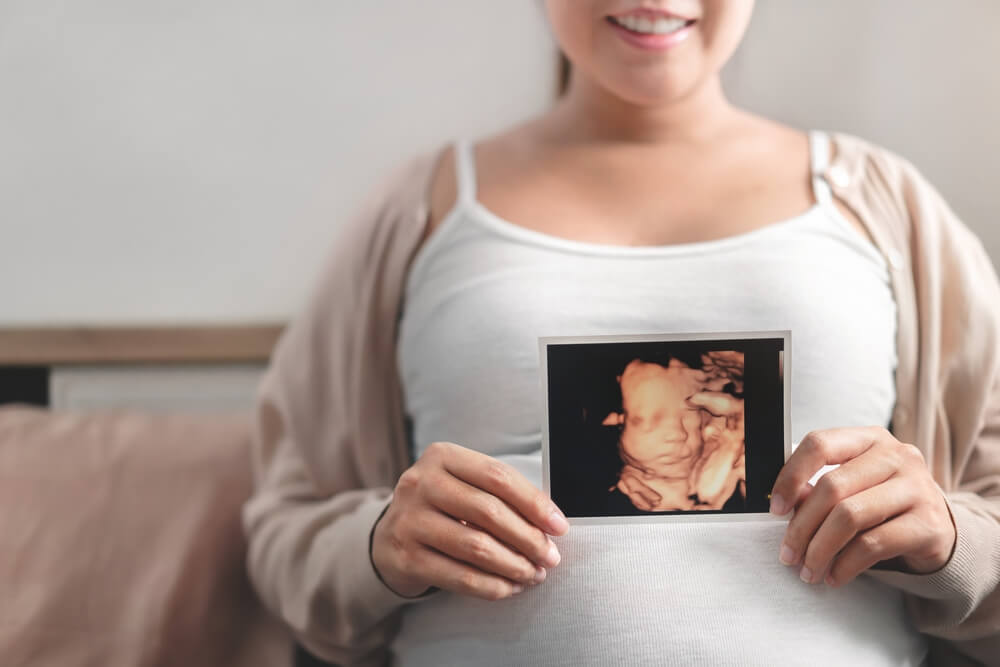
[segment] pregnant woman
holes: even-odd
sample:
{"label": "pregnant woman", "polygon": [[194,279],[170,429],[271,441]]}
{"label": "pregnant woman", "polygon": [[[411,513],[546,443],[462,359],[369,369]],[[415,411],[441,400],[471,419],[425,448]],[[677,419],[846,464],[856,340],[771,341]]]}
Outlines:
{"label": "pregnant woman", "polygon": [[[737,45],[752,13],[752,0],[546,0],[544,10],[569,65],[566,89],[551,110],[494,137],[457,143],[407,163],[347,226],[310,304],[284,335],[261,390],[255,456],[257,487],[245,510],[250,575],[261,596],[311,654],[342,665],[665,665],[902,665],[996,661],[1000,620],[1000,290],[980,245],[909,163],[855,138],[797,131],[733,107],[723,95],[718,72]],[[801,441],[773,487],[772,511],[788,521],[570,526],[542,491],[538,337],[674,332],[792,330],[792,441]],[[827,464],[841,464],[812,487],[810,478]]]}

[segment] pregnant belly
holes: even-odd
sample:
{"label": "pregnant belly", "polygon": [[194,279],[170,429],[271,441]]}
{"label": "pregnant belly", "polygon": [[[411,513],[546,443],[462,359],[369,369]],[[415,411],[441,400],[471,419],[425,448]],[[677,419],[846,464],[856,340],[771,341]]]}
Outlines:
{"label": "pregnant belly", "polygon": [[865,576],[839,589],[802,584],[794,570],[781,566],[776,557],[785,525],[780,521],[728,522],[573,526],[567,535],[556,540],[564,559],[542,584],[508,600],[492,603],[442,592],[405,608],[402,627],[392,647],[397,665],[555,665],[668,664],[759,665],[790,664],[833,665],[920,665],[926,650],[923,639],[907,621],[899,592]]}

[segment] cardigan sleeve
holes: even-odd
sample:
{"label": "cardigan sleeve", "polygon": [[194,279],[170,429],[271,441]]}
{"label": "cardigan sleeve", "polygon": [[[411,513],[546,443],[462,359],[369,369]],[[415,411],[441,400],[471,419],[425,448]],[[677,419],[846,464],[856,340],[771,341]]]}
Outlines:
{"label": "cardigan sleeve", "polygon": [[282,336],[259,391],[253,454],[255,491],[244,507],[243,520],[248,542],[248,572],[264,604],[287,624],[301,644],[318,657],[344,665],[384,664],[387,644],[397,629],[399,607],[414,600],[397,595],[377,578],[369,557],[370,530],[390,499],[393,484],[408,461],[393,350],[402,283],[408,261],[423,231],[423,187],[428,165],[426,157],[402,168],[386,186],[374,193],[356,218],[344,226],[312,299]]}
{"label": "cardigan sleeve", "polygon": [[900,161],[901,192],[910,221],[911,255],[920,343],[917,402],[917,437],[949,505],[958,536],[952,556],[942,569],[926,576],[874,570],[871,575],[906,592],[909,610],[920,631],[949,641],[959,650],[989,664],[1000,664],[1000,436],[1000,286],[992,264],[980,241],[962,224],[940,196],[910,164]]}

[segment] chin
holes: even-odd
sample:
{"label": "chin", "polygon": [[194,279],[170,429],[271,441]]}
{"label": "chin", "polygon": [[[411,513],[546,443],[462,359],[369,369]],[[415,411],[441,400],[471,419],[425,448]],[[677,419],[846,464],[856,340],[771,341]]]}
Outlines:
{"label": "chin", "polygon": [[698,81],[685,78],[665,77],[636,77],[631,80],[616,78],[613,83],[605,83],[604,88],[614,96],[631,105],[643,107],[650,107],[666,105],[685,99],[698,89],[699,85]]}

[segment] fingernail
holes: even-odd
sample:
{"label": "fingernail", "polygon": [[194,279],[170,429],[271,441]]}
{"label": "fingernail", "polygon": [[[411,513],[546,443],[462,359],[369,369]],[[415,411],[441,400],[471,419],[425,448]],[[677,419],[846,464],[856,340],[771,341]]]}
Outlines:
{"label": "fingernail", "polygon": [[550,543],[549,549],[544,559],[547,567],[552,568],[558,565],[561,560],[561,556],[555,544]]}
{"label": "fingernail", "polygon": [[796,558],[795,552],[790,547],[783,543],[780,550],[779,561],[785,565],[790,565],[795,564]]}
{"label": "fingernail", "polygon": [[832,576],[833,575],[828,574],[825,578],[825,583],[829,586],[834,586],[834,580]]}
{"label": "fingernail", "polygon": [[554,508],[549,517],[549,525],[553,533],[559,535],[564,534],[569,528],[569,524],[564,516],[558,508]]}
{"label": "fingernail", "polygon": [[538,584],[545,580],[547,575],[547,571],[543,568],[537,566],[533,582],[534,584]]}
{"label": "fingernail", "polygon": [[807,567],[803,567],[800,571],[800,578],[803,582],[812,584],[813,573]]}
{"label": "fingernail", "polygon": [[778,494],[774,494],[771,498],[770,509],[771,513],[777,516],[781,516],[787,513],[788,509],[786,501]]}
{"label": "fingernail", "polygon": [[516,595],[520,593],[524,590],[524,587],[520,584],[514,584],[512,588],[512,595]]}

